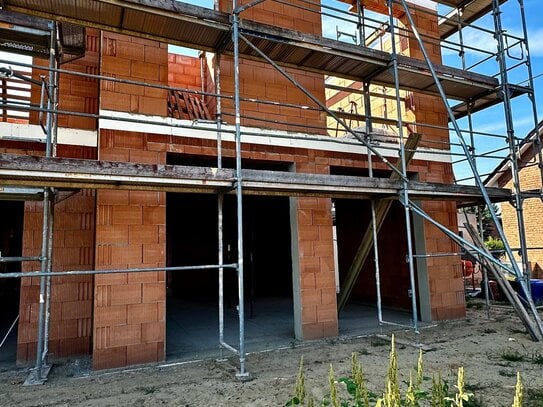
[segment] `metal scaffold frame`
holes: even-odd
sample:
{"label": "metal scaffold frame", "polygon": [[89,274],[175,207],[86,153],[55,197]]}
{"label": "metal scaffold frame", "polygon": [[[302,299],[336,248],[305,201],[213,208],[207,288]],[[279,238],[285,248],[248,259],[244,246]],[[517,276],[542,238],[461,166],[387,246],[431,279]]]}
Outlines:
{"label": "metal scaffold frame", "polygon": [[[472,47],[463,43],[462,28],[472,25],[461,20],[462,10],[456,9],[456,22],[461,44],[455,44],[445,38],[433,38],[419,33],[406,0],[386,0],[388,22],[372,19],[359,3],[355,13],[346,13],[345,21],[356,22],[359,40],[358,49],[365,50],[368,38],[379,38],[385,33],[390,36],[391,50],[387,63],[363,80],[363,88],[358,91],[364,98],[364,114],[347,114],[330,108],[301,84],[287,70],[292,64],[277,62],[256,44],[254,39],[273,35],[265,32],[259,37],[258,25],[244,24],[241,13],[264,2],[289,3],[282,0],[255,0],[245,4],[233,0],[228,29],[215,51],[215,92],[181,90],[188,93],[216,98],[216,125],[201,125],[202,130],[217,133],[217,173],[223,170],[222,144],[224,135],[232,136],[235,144],[235,170],[227,180],[236,197],[237,239],[237,263],[224,264],[223,219],[224,199],[227,189],[217,183],[217,229],[218,243],[217,264],[193,266],[55,272],[52,268],[55,188],[45,185],[43,195],[43,227],[41,256],[11,261],[41,260],[41,270],[30,275],[40,277],[39,314],[36,363],[26,384],[44,383],[50,366],[47,358],[49,337],[51,276],[89,275],[134,272],[212,269],[218,271],[218,340],[220,349],[233,352],[239,359],[238,377],[247,378],[245,338],[243,223],[243,195],[246,191],[247,172],[242,168],[242,136],[251,134],[251,130],[242,128],[242,119],[253,119],[274,125],[292,124],[243,115],[242,102],[282,105],[275,102],[241,97],[240,91],[240,60],[248,55],[255,59],[266,62],[308,98],[315,106],[283,105],[289,108],[324,112],[337,122],[336,131],[339,127],[354,138],[353,145],[362,144],[367,150],[369,178],[374,179],[374,159],[385,164],[397,186],[396,199],[403,205],[407,247],[406,261],[408,266],[411,301],[412,329],[419,332],[419,311],[417,303],[417,274],[415,261],[420,258],[457,254],[415,253],[412,228],[413,215],[417,216],[433,225],[459,245],[495,267],[515,275],[528,299],[527,304],[535,324],[530,333],[535,340],[542,340],[543,328],[539,314],[529,294],[530,271],[528,264],[528,249],[524,230],[523,197],[519,175],[520,141],[515,135],[511,98],[525,92],[533,105],[534,124],[538,123],[523,1],[519,0],[524,37],[511,37],[525,49],[524,61],[528,72],[528,86],[520,90],[518,86],[509,83],[508,73],[512,68],[507,65],[508,50],[512,47],[504,39],[499,0],[491,0],[497,50],[468,68],[463,54]],[[441,153],[454,143],[438,144],[436,148],[418,147],[420,129],[441,127],[425,123],[410,122],[402,117],[405,84],[401,80],[407,61],[397,49],[398,40],[413,35],[423,55],[425,66],[433,83],[421,91],[439,96],[445,105],[450,125],[440,129],[453,131],[463,152],[457,155],[470,166],[477,189],[495,223],[511,266],[504,265],[480,247],[467,241],[432,218],[414,201],[418,191],[408,173],[409,163],[415,152]],[[468,72],[493,57],[497,58],[500,68],[498,86],[505,114],[507,136],[493,135],[475,131],[471,115],[482,107],[474,100],[465,100],[465,111],[449,104],[447,92],[442,83],[445,79],[431,60],[425,47],[436,42],[447,48],[458,50],[462,63],[462,70]],[[522,269],[518,265],[492,205],[492,197],[484,184],[477,166],[477,158],[496,158],[503,148],[476,155],[474,135],[502,138],[507,141],[514,189],[513,194],[519,228]],[[59,75],[64,74],[167,90],[177,89],[172,87],[70,71],[61,69],[56,46],[58,41],[56,23],[51,23],[51,43],[48,68],[38,67],[48,72],[48,81],[42,80],[42,102],[41,107],[16,105],[3,100],[0,107],[4,109],[35,111],[46,115],[46,158],[56,158],[57,116],[61,114],[192,129],[193,125],[180,123],[159,123],[153,120],[129,119],[105,115],[63,111],[58,108]],[[344,307],[361,267],[373,248],[376,284],[378,320],[380,324],[396,324],[383,319],[381,298],[378,233],[390,206],[390,200],[378,200],[371,196],[371,228],[362,239],[365,247],[353,269],[350,283],[343,287],[338,300],[339,311]],[[224,332],[224,271],[227,267],[237,271],[238,295],[239,344],[237,348],[226,342]],[[374,124],[396,127],[397,147],[378,148],[372,140]],[[221,58],[224,54],[233,56],[234,94],[223,94],[220,81]],[[371,107],[371,97],[394,100],[397,118],[373,117]],[[314,10],[321,2],[302,0],[306,5],[294,6],[324,15],[338,16],[340,9],[323,5],[319,11]],[[377,76],[387,70],[392,71],[392,80],[385,84],[380,80],[376,81],[384,90],[383,95],[369,89]],[[223,100],[231,102],[234,108],[234,128],[224,125]],[[399,6],[408,20],[407,27],[400,27],[394,15]],[[543,161],[540,139],[535,137],[535,146],[543,181]],[[352,120],[365,122],[364,134],[351,126]],[[392,163],[384,152],[388,148],[397,153],[398,161]],[[30,277],[25,273],[3,273],[0,278]],[[458,117],[467,117],[468,129],[461,129],[457,121]],[[287,46],[288,40],[274,39],[279,46]],[[176,190],[171,185],[155,187]],[[481,97],[487,97],[493,91],[485,91]],[[389,97],[386,86],[394,91]],[[215,0],[215,10],[219,10],[219,2]],[[46,93],[47,107],[42,105]],[[330,196],[322,189],[321,196]],[[304,137],[293,134],[284,137]],[[481,31],[493,32],[478,26]],[[230,37],[231,49],[226,45]],[[307,124],[307,130],[316,130]],[[0,261],[10,261],[0,257]]]}

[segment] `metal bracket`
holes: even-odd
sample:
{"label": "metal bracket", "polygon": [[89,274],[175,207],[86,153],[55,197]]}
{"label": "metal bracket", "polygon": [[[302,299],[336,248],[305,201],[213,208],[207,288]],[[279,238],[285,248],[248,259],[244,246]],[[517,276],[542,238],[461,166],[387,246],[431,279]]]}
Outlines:
{"label": "metal bracket", "polygon": [[251,381],[252,379],[249,372],[246,371],[242,373],[240,372],[236,373],[235,376],[237,379],[243,382]]}

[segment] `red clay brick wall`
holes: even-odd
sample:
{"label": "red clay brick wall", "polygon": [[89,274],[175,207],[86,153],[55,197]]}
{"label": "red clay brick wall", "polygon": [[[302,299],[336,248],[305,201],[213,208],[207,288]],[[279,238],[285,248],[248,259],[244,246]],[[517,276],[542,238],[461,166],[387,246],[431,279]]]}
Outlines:
{"label": "red clay brick wall", "polygon": [[[423,134],[423,145],[435,149],[449,149],[449,131],[446,129],[448,125],[448,117],[445,106],[441,98],[416,93],[411,95],[412,101],[414,107],[413,112],[416,122],[428,124],[441,127],[441,129],[421,126],[416,130]],[[437,19],[437,15],[433,14],[429,14],[423,10],[412,7],[411,12],[415,25],[425,44],[425,48],[432,62],[438,64],[442,64],[441,51],[439,40],[433,40],[439,37],[439,33]],[[408,47],[405,54],[417,59],[423,59],[423,55],[420,49],[420,47],[411,30],[407,28],[406,33],[409,33]],[[446,172],[441,182],[451,182],[450,172]],[[406,18],[402,18],[403,22],[407,25]]]}
{"label": "red clay brick wall", "polygon": [[[460,318],[465,317],[465,304],[464,289],[460,259],[452,257],[427,258],[428,276],[429,280],[432,318],[436,320]],[[424,95],[414,94],[414,115],[417,122],[440,126],[445,129],[448,124],[445,106],[440,98]],[[458,232],[456,209],[455,202],[433,202],[427,201],[421,206],[430,216],[452,231]],[[424,233],[427,253],[452,253],[457,251],[457,246],[445,235],[427,222],[424,222]],[[451,164],[443,162],[433,162],[428,164],[428,171],[419,175],[422,181],[446,183],[454,183],[454,177]],[[448,130],[424,127],[420,126],[417,130],[423,134],[424,145],[436,149],[449,149],[449,134]],[[412,8],[412,14],[419,33],[435,38],[439,37],[438,31],[437,18]],[[441,63],[441,54],[439,45],[426,43],[426,50],[434,63]],[[422,54],[417,42],[411,34],[409,41],[409,53],[411,57],[422,59]]]}
{"label": "red clay brick wall", "polygon": [[187,56],[183,55],[173,54],[169,53],[168,56],[168,82],[169,86],[183,88],[191,90],[200,91],[202,90],[201,70],[201,58]]}
{"label": "red clay brick wall", "polygon": [[[435,257],[426,259],[427,264],[431,304],[432,319],[438,320],[464,318],[465,314],[465,308],[464,289],[461,264],[457,259],[446,257]],[[430,216],[451,230],[457,230],[456,204],[452,202],[441,201],[425,201],[421,206]],[[457,252],[458,248],[447,236],[429,223],[425,221],[424,232],[427,254],[438,253],[452,253]]]}
{"label": "red clay brick wall", "polygon": [[[93,368],[100,369],[159,361],[164,359],[165,339],[165,291],[164,272],[148,272],[95,276],[95,296]],[[97,192],[96,269],[112,269],[159,267],[165,266],[165,194],[156,192],[103,190]],[[168,54],[165,44],[104,33],[103,40],[102,74],[142,81],[167,85]],[[142,133],[102,130],[100,136],[97,158],[104,160],[158,164],[165,164],[165,152],[150,151],[148,142],[153,138]],[[166,90],[102,83],[101,108],[166,116]]]}
{"label": "red clay brick wall", "polygon": [[[206,58],[205,54],[200,57],[194,57],[170,53],[168,56],[168,82],[169,86],[197,91],[203,91],[211,93],[215,93],[215,86],[210,64]],[[216,104],[216,98],[212,96],[203,96],[213,120],[215,118]],[[201,94],[196,96],[201,99]],[[202,76],[202,68],[203,70],[203,79]]]}
{"label": "red clay brick wall", "polygon": [[[167,44],[102,31],[102,42],[101,71],[102,75],[120,79],[125,79],[152,84],[168,85],[168,63]],[[118,83],[101,80],[100,107],[102,109],[161,116],[167,116],[167,91],[160,89],[135,85]]]}
{"label": "red clay brick wall", "polygon": [[[269,64],[246,60],[240,60],[240,93],[241,97],[254,98],[292,104],[315,107],[314,103]],[[242,115],[268,120],[265,121],[246,118],[241,121],[243,125],[278,129],[283,130],[324,134],[326,125],[326,115],[322,112],[247,102],[242,102]],[[321,19],[320,14],[294,7],[298,5],[308,7],[307,3],[300,1],[292,1],[292,6],[274,2],[264,2],[243,12],[241,18],[315,34],[321,34]],[[323,103],[325,100],[323,75],[287,69],[292,76]],[[234,90],[233,65],[233,58],[224,56],[221,59],[221,87],[224,94],[232,95]],[[225,99],[223,103],[224,120],[230,123],[234,123],[234,109],[232,101]],[[220,7],[221,11],[231,11],[232,1],[220,0]],[[320,7],[308,5],[318,10]],[[239,4],[250,3],[245,0]]]}
{"label": "red clay brick wall", "polygon": [[[52,277],[51,308],[51,317],[49,351],[50,357],[62,357],[71,355],[88,354],[90,350],[92,321],[93,276],[88,276]],[[94,215],[95,201],[93,191],[84,191],[58,204],[55,211],[53,271],[76,270],[92,270],[94,260]],[[17,360],[21,362],[34,359],[36,348],[39,289],[39,278],[24,278],[21,283],[20,318],[18,335]],[[35,256],[41,254],[41,246],[43,207],[41,202],[25,202],[23,256]],[[38,270],[40,266],[36,263],[23,263],[23,271]]]}
{"label": "red clay brick wall", "polygon": [[[338,323],[333,242],[331,199],[327,198],[293,198],[296,202],[296,213],[298,229],[297,237],[299,241],[292,243],[298,246],[299,256],[298,260],[301,313],[301,330],[303,339],[313,339],[338,336]],[[296,162],[296,172],[307,173],[330,174],[329,160],[323,157],[317,157],[314,151],[309,151],[307,162]]]}
{"label": "red clay brick wall", "polygon": [[[59,81],[59,109],[69,111],[98,114],[98,80],[65,74],[60,74]],[[62,65],[62,69],[73,71],[80,73],[94,74],[98,74],[99,60],[99,51],[100,43],[98,30],[86,28],[86,49],[85,56],[72,62]],[[92,118],[68,115],[58,115],[58,126],[63,127],[93,130],[97,128],[97,120]],[[41,89],[37,85],[32,85],[31,90],[31,97],[32,103],[39,105]],[[48,81],[48,72],[36,69],[34,69],[32,75],[34,79],[39,79],[40,75],[44,75]],[[34,58],[33,62],[35,65],[48,66],[48,60],[42,59]],[[38,123],[38,112],[30,112],[30,123],[34,124]],[[45,124],[45,114],[43,120]]]}
{"label": "red clay brick wall", "polygon": [[[100,369],[164,360],[165,338],[165,291],[164,272],[146,272],[96,276],[96,294],[95,299],[93,368]],[[96,269],[112,269],[158,267],[165,267],[165,194],[157,192],[109,190],[97,193],[96,260]],[[147,163],[165,163],[165,152],[149,151],[147,142],[153,137],[140,133],[102,130],[100,138],[99,158],[105,160]]]}
{"label": "red clay brick wall", "polygon": [[[51,316],[49,354],[53,358],[73,355],[88,354],[91,347],[93,282],[93,276],[52,277],[51,306]],[[95,200],[94,191],[85,190],[57,204],[55,208],[55,216],[53,262],[53,271],[82,270],[91,270],[94,266],[94,220]],[[20,313],[17,352],[17,362],[31,361],[36,356],[37,323],[39,302],[39,278],[23,278],[21,282]],[[41,255],[42,222],[43,217],[42,202],[25,202],[23,242],[23,256],[34,256]],[[63,157],[94,158],[96,153],[94,149],[68,146],[59,146],[58,154]],[[41,146],[35,146],[37,150],[21,149],[2,149],[3,152],[33,155],[42,155]],[[41,269],[39,263],[23,263],[22,271],[32,271]]]}

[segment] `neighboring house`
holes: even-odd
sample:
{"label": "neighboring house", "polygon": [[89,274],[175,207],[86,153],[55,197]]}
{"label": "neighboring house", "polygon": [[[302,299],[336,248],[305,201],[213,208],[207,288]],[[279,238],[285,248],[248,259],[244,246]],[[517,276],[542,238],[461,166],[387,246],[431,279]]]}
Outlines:
{"label": "neighboring house", "polygon": [[[543,235],[541,227],[541,216],[543,212],[543,204],[542,169],[534,143],[537,139],[541,140],[543,136],[543,120],[533,130],[529,132],[521,143],[519,165],[520,189],[524,192],[529,192],[530,197],[524,200],[523,209],[524,223],[528,253],[528,257],[534,278],[543,278]],[[519,238],[517,212],[513,205],[506,203],[501,203],[501,217],[505,234],[509,243],[518,258]],[[484,183],[489,187],[502,187],[514,189],[509,159],[504,159],[487,178]]]}

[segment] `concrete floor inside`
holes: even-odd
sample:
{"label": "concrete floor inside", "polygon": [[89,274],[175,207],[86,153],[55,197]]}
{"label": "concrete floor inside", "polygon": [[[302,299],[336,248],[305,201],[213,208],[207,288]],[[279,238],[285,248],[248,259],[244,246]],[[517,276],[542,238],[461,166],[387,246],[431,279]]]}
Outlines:
{"label": "concrete floor inside", "polygon": [[[189,302],[172,298],[168,304],[167,315],[167,360],[170,362],[221,357],[218,338],[218,304],[209,303],[199,303]],[[251,316],[251,304],[246,304],[245,343],[247,352],[255,352],[295,345],[293,311],[292,298],[256,298]],[[386,324],[379,326],[376,307],[361,304],[349,303],[341,314],[339,322],[341,338],[389,332],[400,327]],[[225,339],[227,343],[237,348],[239,347],[239,333],[237,312],[235,308],[225,308]],[[411,325],[411,313],[385,309],[383,313],[384,320],[407,326]],[[224,351],[224,356],[229,356],[230,351]]]}

